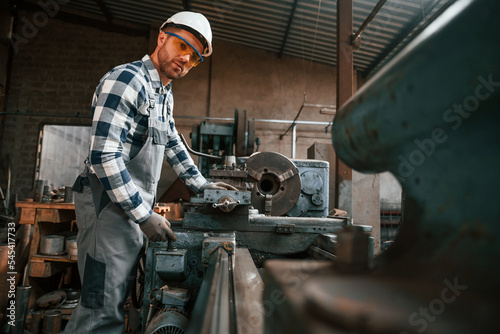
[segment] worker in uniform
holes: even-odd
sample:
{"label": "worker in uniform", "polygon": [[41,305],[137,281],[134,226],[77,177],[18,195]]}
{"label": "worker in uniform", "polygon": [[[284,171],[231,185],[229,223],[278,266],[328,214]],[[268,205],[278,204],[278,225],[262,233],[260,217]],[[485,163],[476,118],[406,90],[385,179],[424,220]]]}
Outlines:
{"label": "worker in uniform", "polygon": [[164,156],[183,182],[197,194],[207,189],[237,189],[222,182],[210,183],[201,175],[180,139],[174,123],[173,112],[172,80],[182,77],[212,53],[212,34],[209,22],[201,13],[179,12],[162,24],[157,40],[157,46],[151,56],[146,55],[141,60],[115,67],[100,80],[92,100],[92,133],[89,154],[86,160],[84,172],[78,177],[73,188],[77,223],[78,267],[82,285],[81,299],[65,328],[65,333],[122,333],[124,325],[124,306],[130,286],[133,268],[144,245],[146,237],[153,241],[177,240],[170,227],[170,223],[162,216],[152,211]]}

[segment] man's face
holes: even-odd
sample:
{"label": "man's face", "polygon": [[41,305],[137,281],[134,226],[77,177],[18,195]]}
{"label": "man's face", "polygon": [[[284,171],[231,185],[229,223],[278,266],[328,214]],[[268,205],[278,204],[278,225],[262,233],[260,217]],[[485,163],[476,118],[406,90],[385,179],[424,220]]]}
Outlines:
{"label": "man's face", "polygon": [[[193,58],[196,58],[196,51],[201,54],[202,50],[202,43],[190,33],[183,30],[176,30],[174,33],[184,39],[185,41],[175,36],[169,35],[163,32],[159,33],[164,36],[159,36],[158,55],[158,63],[161,74],[171,80],[180,78],[187,74],[193,66]],[[180,51],[183,47],[186,51],[184,52]],[[192,50],[192,45],[196,50]],[[189,43],[185,43],[186,40]]]}

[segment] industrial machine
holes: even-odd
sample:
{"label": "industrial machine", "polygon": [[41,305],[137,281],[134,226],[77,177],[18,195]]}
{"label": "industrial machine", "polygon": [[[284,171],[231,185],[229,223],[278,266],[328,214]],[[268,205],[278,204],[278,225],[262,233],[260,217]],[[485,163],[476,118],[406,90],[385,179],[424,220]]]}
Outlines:
{"label": "industrial machine", "polygon": [[[499,333],[500,296],[498,263],[500,259],[499,226],[500,208],[496,200],[499,186],[500,148],[498,127],[500,95],[500,22],[495,16],[500,10],[500,2],[485,0],[457,0],[338,111],[332,133],[336,153],[348,165],[363,172],[391,171],[399,180],[405,193],[403,225],[394,243],[369,266],[366,255],[369,241],[364,228],[350,225],[347,220],[312,217],[273,216],[274,210],[282,204],[266,194],[267,181],[294,183],[285,169],[277,168],[276,177],[264,177],[267,164],[254,166],[249,156],[247,175],[255,183],[245,192],[207,194],[194,203],[179,232],[178,250],[159,245],[148,249],[148,256],[154,257],[146,280],[153,291],[165,283],[170,286],[152,295],[163,302],[157,316],[147,317],[149,324],[183,322],[191,333],[267,333],[280,334],[365,333],[396,334],[419,333]],[[183,275],[193,283],[195,299],[189,299],[190,287],[169,283],[161,268],[184,268]],[[282,259],[290,255],[303,254],[307,250],[336,260]],[[166,260],[172,252],[182,253],[188,266],[176,266]],[[181,311],[171,302],[174,293],[185,302]],[[324,251],[334,240],[336,244],[334,256]],[[264,258],[264,279],[260,279],[260,267]],[[283,206],[286,215],[294,211]],[[210,232],[201,228],[210,224]],[[336,231],[336,237],[328,235]]]}
{"label": "industrial machine", "polygon": [[[239,190],[206,190],[202,196],[193,197],[189,203],[184,203],[184,215],[182,220],[171,220],[172,227],[178,238],[175,242],[150,242],[145,255],[143,284],[142,309],[143,329],[145,333],[263,333],[267,305],[263,301],[262,265],[269,259],[334,258],[335,232],[352,227],[348,217],[328,217],[328,162],[312,160],[291,160],[279,153],[257,152],[247,156],[214,156],[206,153],[189,150],[194,154],[199,154],[213,163],[207,177],[234,185]],[[361,234],[366,235],[371,231],[371,226],[357,226]],[[364,252],[368,258],[368,246]]]}
{"label": "industrial machine", "polygon": [[191,139],[192,147],[198,157],[198,168],[203,175],[207,175],[214,162],[214,156],[218,157],[222,156],[229,157],[235,156],[238,157],[249,156],[259,148],[260,143],[260,139],[255,136],[255,123],[253,119],[249,119],[245,110],[234,109],[234,123],[213,123],[204,121],[197,125],[192,126]]}

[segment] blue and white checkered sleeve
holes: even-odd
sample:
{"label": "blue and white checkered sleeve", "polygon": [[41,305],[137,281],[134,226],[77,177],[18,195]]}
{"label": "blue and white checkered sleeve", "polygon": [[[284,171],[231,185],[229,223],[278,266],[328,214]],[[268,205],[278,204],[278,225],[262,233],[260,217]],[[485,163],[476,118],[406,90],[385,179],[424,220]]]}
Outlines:
{"label": "blue and white checkered sleeve", "polygon": [[209,183],[200,172],[182,142],[175,127],[174,121],[172,116],[169,123],[170,129],[169,134],[168,143],[165,149],[165,156],[168,162],[179,177],[190,189],[196,193],[202,193],[205,186]]}
{"label": "blue and white checkered sleeve", "polygon": [[92,134],[90,152],[90,161],[92,170],[96,173],[110,198],[115,203],[119,205],[129,217],[138,223],[148,218],[152,212],[152,208],[144,202],[126,167],[122,154],[128,131],[134,126],[134,118],[137,114],[139,107],[145,100],[146,95],[143,86],[132,71],[122,70],[111,71],[99,84],[94,95],[92,106]]}

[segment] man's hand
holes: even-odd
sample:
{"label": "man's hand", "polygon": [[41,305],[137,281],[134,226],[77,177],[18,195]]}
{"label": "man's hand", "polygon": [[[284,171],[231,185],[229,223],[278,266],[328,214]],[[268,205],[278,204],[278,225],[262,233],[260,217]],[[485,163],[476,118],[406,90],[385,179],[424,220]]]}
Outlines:
{"label": "man's hand", "polygon": [[170,228],[170,222],[162,216],[154,212],[151,216],[144,221],[139,224],[140,227],[144,234],[152,241],[166,241],[169,239],[176,241],[177,237]]}
{"label": "man's hand", "polygon": [[227,184],[223,182],[215,182],[210,183],[203,189],[208,190],[233,190],[237,191],[238,189],[231,185]]}

